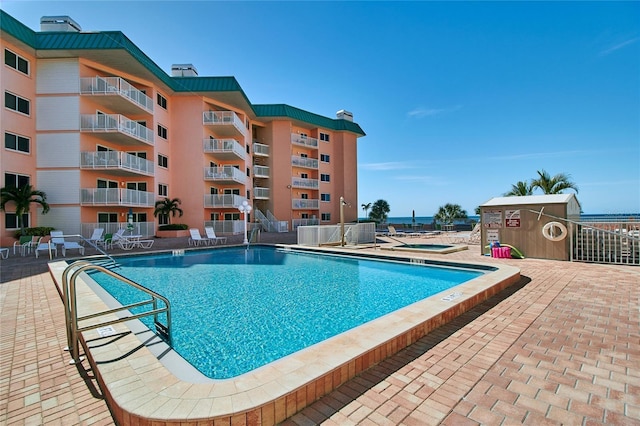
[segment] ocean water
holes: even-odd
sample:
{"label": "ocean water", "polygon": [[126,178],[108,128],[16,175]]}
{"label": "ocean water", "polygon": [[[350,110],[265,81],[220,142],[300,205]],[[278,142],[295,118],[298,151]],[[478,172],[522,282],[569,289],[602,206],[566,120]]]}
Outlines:
{"label": "ocean water", "polygon": [[[583,221],[593,221],[597,220],[606,221],[627,221],[631,219],[635,221],[640,221],[640,213],[626,213],[606,214],[582,214],[580,219]],[[388,217],[387,223],[398,224],[411,224],[413,219],[410,215],[405,217]],[[430,224],[434,221],[433,216],[415,216],[415,224]],[[480,216],[476,215],[471,215],[466,219],[456,220],[454,223],[469,223],[472,221],[476,222],[480,220]],[[366,218],[362,217],[358,220],[366,220]]]}

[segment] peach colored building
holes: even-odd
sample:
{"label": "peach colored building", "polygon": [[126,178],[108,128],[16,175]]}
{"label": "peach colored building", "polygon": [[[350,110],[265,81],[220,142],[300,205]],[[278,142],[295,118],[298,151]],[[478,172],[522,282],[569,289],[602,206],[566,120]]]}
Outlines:
{"label": "peach colored building", "polygon": [[[83,32],[78,24],[67,16],[41,18],[41,32],[34,31],[0,10],[1,46],[4,58],[0,82],[5,101],[0,126],[6,142],[0,156],[1,186],[30,184],[46,194],[52,210],[44,216],[34,203],[26,220],[29,226],[51,226],[70,234],[90,235],[94,227],[104,227],[107,234],[125,226],[131,213],[137,232],[153,236],[160,224],[185,223],[192,227],[214,226],[217,233],[241,233],[244,219],[238,209],[244,200],[254,207],[248,220],[268,232],[291,230],[300,225],[339,223],[341,195],[352,205],[344,210],[345,222],[357,220],[357,139],[365,134],[348,111],[339,111],[333,119],[283,104],[253,105],[234,77],[200,77],[192,64],[175,64],[167,75],[120,31]],[[166,197],[180,199],[184,217],[154,217],[155,202]],[[0,216],[0,237],[12,237],[17,224],[10,204]]]}

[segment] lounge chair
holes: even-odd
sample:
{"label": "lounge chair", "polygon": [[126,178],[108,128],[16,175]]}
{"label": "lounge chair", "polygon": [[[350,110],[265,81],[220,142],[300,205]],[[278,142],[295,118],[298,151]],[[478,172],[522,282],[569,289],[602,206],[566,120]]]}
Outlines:
{"label": "lounge chair", "polygon": [[31,251],[30,250],[37,241],[39,237],[27,236],[21,236],[18,240],[14,242],[13,246],[13,250],[14,256],[16,253],[17,248],[23,256]]}
{"label": "lounge chair", "polygon": [[65,241],[64,236],[62,231],[51,231],[51,239],[54,244],[61,247],[63,257],[66,257],[66,250],[71,249],[77,249],[81,255],[84,255],[84,246],[76,242],[72,241]]}
{"label": "lounge chair", "polygon": [[53,253],[54,256],[57,256],[57,248],[56,244],[51,241],[52,239],[49,235],[44,237],[40,237],[37,244],[34,249],[35,257],[38,258],[39,256],[39,252],[42,251],[49,253]]}
{"label": "lounge chair", "polygon": [[209,238],[215,245],[219,240],[222,244],[226,243],[227,238],[225,237],[217,237],[215,233],[215,231],[213,227],[205,227],[205,232],[207,236],[208,240]]}
{"label": "lounge chair", "polygon": [[103,243],[104,239],[103,235],[104,231],[104,228],[95,228],[93,231],[92,236],[87,240],[91,243],[95,245],[99,245]]}
{"label": "lounge chair", "polygon": [[194,228],[189,228],[190,236],[187,244],[197,246],[201,244],[204,245],[208,245],[208,244],[213,241],[209,238],[206,238],[202,237],[198,229]]}
{"label": "lounge chair", "polygon": [[470,233],[455,234],[451,236],[451,242],[454,243],[479,244],[480,244],[481,240],[481,230],[480,221],[474,227]]}

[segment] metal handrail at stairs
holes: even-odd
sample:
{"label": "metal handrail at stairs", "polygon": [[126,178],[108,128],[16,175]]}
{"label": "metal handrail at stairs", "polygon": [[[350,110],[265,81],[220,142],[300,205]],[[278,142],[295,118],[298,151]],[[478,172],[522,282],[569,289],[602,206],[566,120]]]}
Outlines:
{"label": "metal handrail at stairs", "polygon": [[[64,270],[62,276],[63,298],[65,313],[68,349],[71,353],[70,365],[81,362],[83,358],[79,356],[79,341],[80,333],[106,326],[131,320],[153,315],[157,334],[171,346],[171,308],[169,300],[163,296],[105,267],[85,260],[81,260],[70,265]],[[77,306],[76,281],[80,274],[91,270],[99,271],[117,279],[149,295],[151,299],[130,304],[117,308],[78,317]],[[84,326],[79,326],[80,322],[123,311],[133,308],[152,304],[152,310],[116,319],[101,321]],[[159,322],[157,316],[162,313],[166,313],[166,325]],[[164,302],[164,307],[158,307],[158,301]]]}

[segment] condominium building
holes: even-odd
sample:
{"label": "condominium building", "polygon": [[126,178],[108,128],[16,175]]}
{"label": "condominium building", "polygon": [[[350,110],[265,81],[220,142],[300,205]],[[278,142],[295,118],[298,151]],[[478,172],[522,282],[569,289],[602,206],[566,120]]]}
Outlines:
{"label": "condominium building", "polygon": [[[344,222],[357,220],[357,139],[365,134],[348,111],[339,111],[333,119],[283,104],[253,105],[234,77],[200,77],[192,64],[175,64],[167,74],[120,31],[82,32],[80,25],[68,16],[42,17],[39,33],[0,10],[0,44],[4,58],[0,81],[4,99],[0,125],[5,140],[0,159],[2,187],[29,185],[46,193],[51,209],[45,216],[35,203],[23,218],[28,226],[51,226],[70,234],[89,235],[96,226],[111,232],[125,225],[131,214],[137,232],[153,236],[159,226],[170,221],[195,227],[214,226],[218,233],[238,233],[243,231],[244,219],[238,208],[246,200],[253,208],[247,220],[269,232],[284,231],[308,224],[334,224],[340,221],[340,196],[349,203],[343,208]],[[155,202],[166,197],[181,199],[182,217],[154,215]],[[0,217],[1,237],[12,236],[17,227],[17,219],[9,204]]]}

